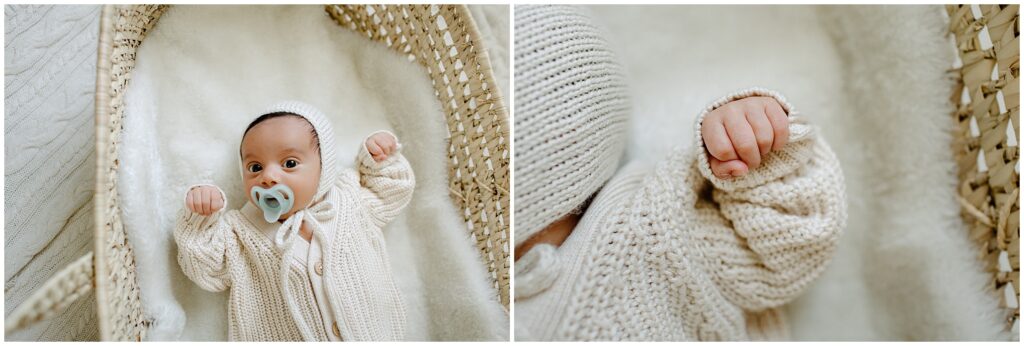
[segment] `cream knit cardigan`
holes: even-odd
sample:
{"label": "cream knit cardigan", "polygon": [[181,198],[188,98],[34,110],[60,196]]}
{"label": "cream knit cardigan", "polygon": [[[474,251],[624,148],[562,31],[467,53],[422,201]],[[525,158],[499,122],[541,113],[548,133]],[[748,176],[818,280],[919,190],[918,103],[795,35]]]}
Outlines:
{"label": "cream knit cardigan", "polygon": [[[327,331],[321,322],[321,313],[334,313],[342,339],[348,341],[379,340],[400,340],[404,338],[405,310],[392,276],[381,228],[398,214],[411,198],[414,186],[414,176],[406,159],[397,151],[381,162],[374,161],[363,144],[357,156],[358,170],[343,171],[321,200],[314,203],[310,211],[323,223],[323,285],[333,311],[320,313],[312,291],[306,268],[296,265],[289,266],[288,291],[282,289],[281,264],[285,254],[255,226],[263,220],[252,220],[238,210],[221,211],[205,217],[184,209],[173,234],[179,247],[178,260],[185,274],[203,289],[216,292],[229,289],[229,339],[251,341],[328,340]],[[337,211],[333,219],[322,217]]]}
{"label": "cream knit cardigan", "polygon": [[[602,188],[567,241],[560,248],[537,246],[516,263],[516,340],[737,340],[785,338],[787,333],[782,314],[776,309],[801,293],[825,268],[831,258],[846,220],[845,194],[842,173],[835,155],[814,129],[805,123],[778,93],[756,88],[728,95],[709,105],[697,119],[694,147],[677,150],[651,170],[631,164],[622,170]],[[790,115],[790,143],[765,157],[761,166],[734,180],[720,180],[710,172],[699,124],[710,111],[730,101],[754,95],[775,96]]]}

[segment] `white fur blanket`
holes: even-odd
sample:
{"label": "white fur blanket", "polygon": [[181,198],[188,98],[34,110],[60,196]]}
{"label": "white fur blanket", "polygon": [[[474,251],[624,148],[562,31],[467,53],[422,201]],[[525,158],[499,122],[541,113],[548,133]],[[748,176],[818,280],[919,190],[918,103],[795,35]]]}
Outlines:
{"label": "white fur blanket", "polygon": [[176,249],[171,233],[186,187],[205,180],[221,186],[228,195],[228,208],[239,208],[245,200],[238,169],[238,147],[244,126],[262,109],[280,99],[299,99],[317,106],[333,120],[341,161],[352,167],[357,147],[366,135],[377,129],[392,129],[400,138],[418,179],[412,204],[384,230],[395,276],[407,307],[409,322],[407,337],[412,340],[508,340],[508,317],[489,284],[489,275],[461,218],[450,200],[447,185],[446,127],[443,114],[423,68],[381,45],[334,23],[320,6],[176,6],[166,12],[138,50],[137,65],[126,97],[125,130],[120,152],[119,190],[130,242],[134,246],[145,313],[155,320],[147,338],[154,340],[222,340],[226,338],[226,293],[206,293],[182,275],[176,260]]}
{"label": "white fur blanket", "polygon": [[954,61],[954,51],[947,39],[941,6],[821,6],[697,6],[595,7],[594,14],[607,28],[630,74],[635,103],[634,134],[629,155],[636,160],[655,160],[691,138],[693,117],[710,101],[732,90],[755,85],[778,90],[799,110],[819,126],[841,160],[846,177],[849,205],[849,223],[830,268],[803,297],[788,307],[793,338],[803,340],[1008,340],[996,299],[984,289],[989,277],[976,259],[954,197],[957,177],[950,145],[953,127],[951,103],[952,80],[946,73]]}

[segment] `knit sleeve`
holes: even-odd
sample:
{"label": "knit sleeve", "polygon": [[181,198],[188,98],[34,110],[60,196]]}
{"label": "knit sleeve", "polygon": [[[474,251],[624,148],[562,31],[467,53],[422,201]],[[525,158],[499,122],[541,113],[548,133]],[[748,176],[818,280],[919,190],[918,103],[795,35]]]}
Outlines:
{"label": "knit sleeve", "polygon": [[[695,169],[711,185],[710,194],[701,192],[696,205],[698,222],[703,223],[705,234],[700,237],[713,279],[727,298],[744,309],[758,311],[783,305],[797,296],[824,270],[833,255],[840,234],[845,226],[846,208],[843,178],[837,158],[815,129],[798,116],[779,94],[762,89],[751,89],[730,95],[709,106],[697,119]],[[746,96],[770,96],[778,100],[790,117],[790,141],[780,150],[770,152],[759,166],[743,176],[727,180],[716,177],[711,171],[699,126],[703,117],[716,107]]]}
{"label": "knit sleeve", "polygon": [[[192,212],[186,205],[180,214],[173,234],[178,247],[177,259],[182,270],[192,281],[205,290],[215,292],[223,291],[232,285],[228,265],[227,255],[230,248],[237,245],[232,231],[224,218],[226,207],[208,216]],[[224,198],[225,206],[227,205],[226,195],[217,187]],[[203,185],[193,185],[188,191],[195,187]]]}
{"label": "knit sleeve", "polygon": [[[411,166],[401,153],[401,143],[397,146],[396,150],[383,161],[379,162],[375,161],[366,147],[364,140],[357,155],[357,161],[362,198],[376,226],[382,227],[396,217],[411,199],[415,184],[415,178]],[[385,131],[377,131],[387,133],[396,138],[392,133]]]}

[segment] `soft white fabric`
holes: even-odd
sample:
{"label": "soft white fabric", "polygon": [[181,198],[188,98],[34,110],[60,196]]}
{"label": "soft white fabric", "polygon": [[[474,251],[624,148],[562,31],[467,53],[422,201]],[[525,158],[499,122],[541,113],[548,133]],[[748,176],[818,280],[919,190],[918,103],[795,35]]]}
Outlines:
{"label": "soft white fabric", "polygon": [[554,5],[550,6],[517,6],[515,13],[515,133],[515,202],[514,239],[517,246],[553,222],[577,209],[601,187],[617,170],[626,144],[628,125],[628,101],[622,68],[606,42],[606,35],[595,25],[586,10],[577,6]]}
{"label": "soft white fabric", "polygon": [[126,226],[135,251],[145,311],[155,320],[148,338],[156,340],[226,340],[226,295],[207,293],[194,285],[178,271],[170,236],[175,214],[181,207],[180,192],[198,178],[208,179],[224,188],[233,209],[245,200],[236,160],[242,129],[272,99],[301,99],[322,109],[332,109],[340,164],[350,166],[356,149],[368,133],[381,128],[391,129],[403,140],[404,151],[418,178],[412,203],[384,231],[395,277],[408,311],[407,338],[415,340],[508,339],[508,318],[490,285],[489,276],[460,215],[452,205],[447,188],[446,122],[424,69],[394,52],[332,22],[320,6],[175,6],[165,13],[138,51],[137,64],[126,98],[125,136],[121,146],[120,190]]}
{"label": "soft white fabric", "polygon": [[[958,183],[953,141],[957,127],[950,98],[955,80],[949,72],[956,52],[948,34],[948,25],[942,6],[842,6],[821,8],[821,22],[834,24],[826,27],[843,59],[846,99],[844,107],[850,110],[844,117],[833,118],[835,132],[847,131],[845,139],[850,176],[856,176],[858,184],[850,187],[863,193],[855,200],[862,208],[856,230],[863,236],[850,242],[861,252],[863,278],[870,298],[871,322],[881,339],[940,340],[1006,340],[1019,337],[1018,332],[1005,332],[1007,311],[999,307],[998,296],[990,291],[991,274],[985,271],[986,264],[978,256],[978,244],[968,238],[969,233],[956,198]],[[802,321],[822,320],[826,315],[827,303],[847,299],[835,292],[827,297],[816,295],[794,307],[803,312]],[[808,338],[814,338],[812,330],[802,332]],[[818,327],[812,322],[807,322],[808,329]]]}
{"label": "soft white fabric", "polygon": [[691,118],[707,99],[744,85],[765,85],[781,91],[819,127],[839,158],[846,177],[849,206],[849,226],[840,241],[835,260],[807,293],[788,307],[793,337],[798,340],[1000,340],[1009,337],[998,330],[1003,324],[995,300],[983,287],[988,278],[974,258],[975,246],[967,239],[954,198],[955,166],[950,149],[950,80],[946,72],[953,62],[941,6],[662,6],[654,7],[594,6],[595,17],[609,29],[611,42],[624,59],[635,107],[629,156],[646,161],[663,156],[668,149],[687,140]]}

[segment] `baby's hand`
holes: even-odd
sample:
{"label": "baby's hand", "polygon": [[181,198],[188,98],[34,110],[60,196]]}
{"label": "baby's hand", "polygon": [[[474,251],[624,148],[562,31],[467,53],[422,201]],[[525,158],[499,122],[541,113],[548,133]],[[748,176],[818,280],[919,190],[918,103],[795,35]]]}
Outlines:
{"label": "baby's hand", "polygon": [[380,162],[388,158],[388,156],[396,150],[397,146],[396,139],[391,134],[384,132],[379,132],[370,136],[365,143],[367,149],[375,161]]}
{"label": "baby's hand", "polygon": [[207,185],[193,187],[187,194],[186,201],[186,206],[193,212],[205,216],[212,214],[224,207],[224,201],[220,192],[216,187]]}
{"label": "baby's hand", "polygon": [[749,97],[730,102],[714,110],[703,119],[701,133],[710,157],[709,162],[713,173],[720,178],[727,179],[744,175],[751,169],[757,168],[765,155],[771,151],[780,149],[787,143],[789,135],[788,116],[778,102],[773,97]]}

